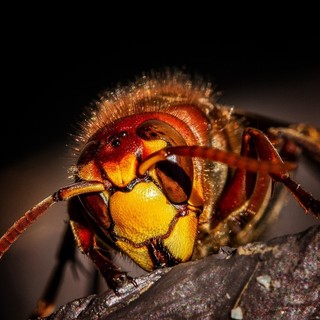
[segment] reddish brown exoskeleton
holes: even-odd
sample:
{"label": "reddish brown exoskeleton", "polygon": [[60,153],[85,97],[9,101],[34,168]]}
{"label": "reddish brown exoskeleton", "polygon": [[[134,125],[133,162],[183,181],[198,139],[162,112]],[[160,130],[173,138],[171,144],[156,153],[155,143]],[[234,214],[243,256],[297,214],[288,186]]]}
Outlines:
{"label": "reddish brown exoskeleton", "polygon": [[[315,161],[320,161],[320,131],[311,126],[301,124],[293,125],[217,104],[210,85],[197,80],[193,82],[188,76],[179,73],[143,77],[131,86],[110,93],[105,93],[82,125],[82,130],[76,140],[80,142],[74,147],[78,154],[78,161],[72,168],[74,184],[60,189],[28,211],[0,238],[0,257],[4,254],[24,230],[56,202],[68,200],[69,226],[66,239],[67,243],[72,236],[81,251],[93,261],[110,288],[115,290],[125,282],[132,279],[111,260],[111,253],[119,251],[125,254],[145,270],[149,271],[204,257],[218,251],[221,246],[238,246],[256,239],[263,231],[268,222],[276,216],[280,208],[278,187],[284,185],[292,194],[305,211],[319,217],[320,206],[318,201],[289,175],[295,169],[302,151],[308,154]],[[55,283],[49,285],[35,312],[38,316],[47,314],[55,298],[57,277]],[[61,255],[55,272],[58,276],[71,256]]]}

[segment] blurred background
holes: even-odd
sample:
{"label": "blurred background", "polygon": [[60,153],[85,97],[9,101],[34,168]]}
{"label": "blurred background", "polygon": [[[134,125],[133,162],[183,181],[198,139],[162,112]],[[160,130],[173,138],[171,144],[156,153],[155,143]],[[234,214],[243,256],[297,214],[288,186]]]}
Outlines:
{"label": "blurred background", "polygon": [[[1,167],[0,234],[4,233],[25,211],[59,188],[69,183],[67,170],[74,162],[66,145],[70,143],[70,135],[82,117],[82,112],[103,90],[132,81],[144,71],[159,70],[164,67],[176,67],[200,75],[211,81],[222,94],[219,102],[276,118],[294,122],[309,122],[320,128],[319,110],[320,104],[320,62],[318,48],[319,34],[301,33],[291,30],[249,36],[245,31],[236,29],[230,34],[222,27],[203,39],[188,32],[186,39],[182,39],[179,33],[169,34],[165,33],[151,37],[133,35],[127,39],[120,35],[113,35],[113,29],[104,28],[96,39],[92,33],[68,31],[61,32],[42,30],[41,24],[29,29],[28,23],[2,41],[2,79],[4,83],[2,96],[1,155]],[[67,219],[65,204],[61,203],[52,208],[20,237],[0,262],[0,301],[1,319],[25,319],[43,290],[54,262],[55,253],[60,242]],[[311,216],[306,215],[294,200],[289,198],[276,224],[271,227],[268,237],[300,231],[319,222]],[[86,295],[89,286],[87,274],[79,273],[80,280],[75,279],[68,269],[57,305]],[[305,188],[320,198],[319,177],[302,162],[297,178]],[[172,44],[167,43],[169,37],[176,41]],[[91,263],[84,260],[86,267],[90,269]]]}

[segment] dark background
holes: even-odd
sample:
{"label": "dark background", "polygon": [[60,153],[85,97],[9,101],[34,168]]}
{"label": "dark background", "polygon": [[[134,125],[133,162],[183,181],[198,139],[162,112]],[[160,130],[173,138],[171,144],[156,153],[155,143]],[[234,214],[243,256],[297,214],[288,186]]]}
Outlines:
{"label": "dark background", "polygon": [[[92,102],[102,90],[133,80],[143,72],[151,69],[158,70],[165,66],[183,68],[189,72],[199,74],[210,80],[222,93],[221,102],[293,122],[310,122],[320,127],[319,111],[320,87],[319,33],[312,27],[302,30],[299,23],[295,28],[288,24],[283,30],[256,30],[255,23],[243,30],[236,23],[227,31],[227,20],[218,28],[210,25],[206,26],[207,34],[200,30],[193,30],[194,20],[188,20],[189,30],[183,25],[177,30],[170,32],[170,28],[148,35],[145,30],[149,28],[147,23],[138,30],[131,30],[130,25],[125,32],[114,33],[118,28],[117,24],[100,28],[98,37],[95,31],[87,32],[86,28],[80,29],[54,30],[59,23],[59,18],[48,31],[41,23],[30,28],[28,23],[20,25],[18,29],[7,34],[2,41],[2,84],[1,166],[0,177],[2,182],[0,207],[1,219],[1,234],[26,210],[60,187],[69,183],[67,169],[73,161],[66,146],[84,108]],[[40,294],[53,264],[56,247],[59,242],[66,218],[64,203],[53,208],[24,234],[0,262],[1,286],[0,290],[1,314],[5,319],[24,319]],[[313,217],[304,215],[303,210],[291,199],[286,207],[286,215],[281,216],[272,235],[301,231],[309,225],[317,223]],[[85,295],[87,284],[82,284],[69,275],[58,304]],[[318,178],[307,170],[300,171],[299,180],[320,198]],[[298,218],[292,218],[295,211]]]}
{"label": "dark background", "polygon": [[[218,89],[229,93],[237,86],[247,84],[264,84],[268,82],[299,81],[319,73],[319,36],[294,30],[287,32],[280,31],[248,34],[246,30],[231,29],[230,33],[222,28],[208,36],[202,38],[188,30],[182,29],[184,38],[180,34],[172,33],[167,37],[157,34],[153,37],[133,35],[125,38],[120,35],[116,36],[107,28],[97,36],[93,34],[74,33],[70,31],[61,31],[56,33],[52,30],[42,33],[41,29],[27,29],[23,26],[2,45],[2,79],[3,85],[1,114],[2,118],[1,134],[2,164],[8,164],[18,161],[23,157],[45,148],[53,142],[67,140],[67,133],[73,132],[73,126],[78,120],[83,108],[93,100],[102,89],[113,88],[116,84],[134,80],[141,72],[164,67],[182,67],[189,71],[206,77],[216,85]],[[200,31],[199,36],[204,36]]]}

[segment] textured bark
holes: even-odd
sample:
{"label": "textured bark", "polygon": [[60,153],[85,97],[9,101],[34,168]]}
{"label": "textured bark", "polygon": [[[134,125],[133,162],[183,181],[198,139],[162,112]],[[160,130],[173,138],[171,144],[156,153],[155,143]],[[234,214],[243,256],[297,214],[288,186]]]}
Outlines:
{"label": "textured bark", "polygon": [[241,247],[236,250],[227,249],[216,255],[197,261],[180,264],[172,268],[168,268],[155,271],[137,279],[137,288],[130,284],[121,289],[120,296],[115,296],[113,292],[109,291],[99,295],[92,295],[85,298],[76,300],[63,306],[46,320],[75,319],[233,319],[241,319],[241,312],[244,319],[320,319],[320,226],[314,226],[299,234],[280,237],[264,243],[258,242]]}

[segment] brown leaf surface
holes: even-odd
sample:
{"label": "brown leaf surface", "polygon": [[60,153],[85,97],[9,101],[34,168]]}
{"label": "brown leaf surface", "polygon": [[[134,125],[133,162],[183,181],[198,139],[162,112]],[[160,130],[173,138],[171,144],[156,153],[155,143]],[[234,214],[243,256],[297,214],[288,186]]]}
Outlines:
{"label": "brown leaf surface", "polygon": [[320,319],[320,226],[314,226],[299,234],[280,237],[264,243],[258,242],[241,247],[232,253],[226,252],[197,261],[185,263],[172,268],[158,270],[136,279],[138,286],[129,285],[121,289],[121,294],[118,298],[111,290],[99,295],[92,295],[85,298],[76,300],[63,306],[45,320],[76,319],[214,319],[231,319],[231,310],[239,306],[244,319]]}

